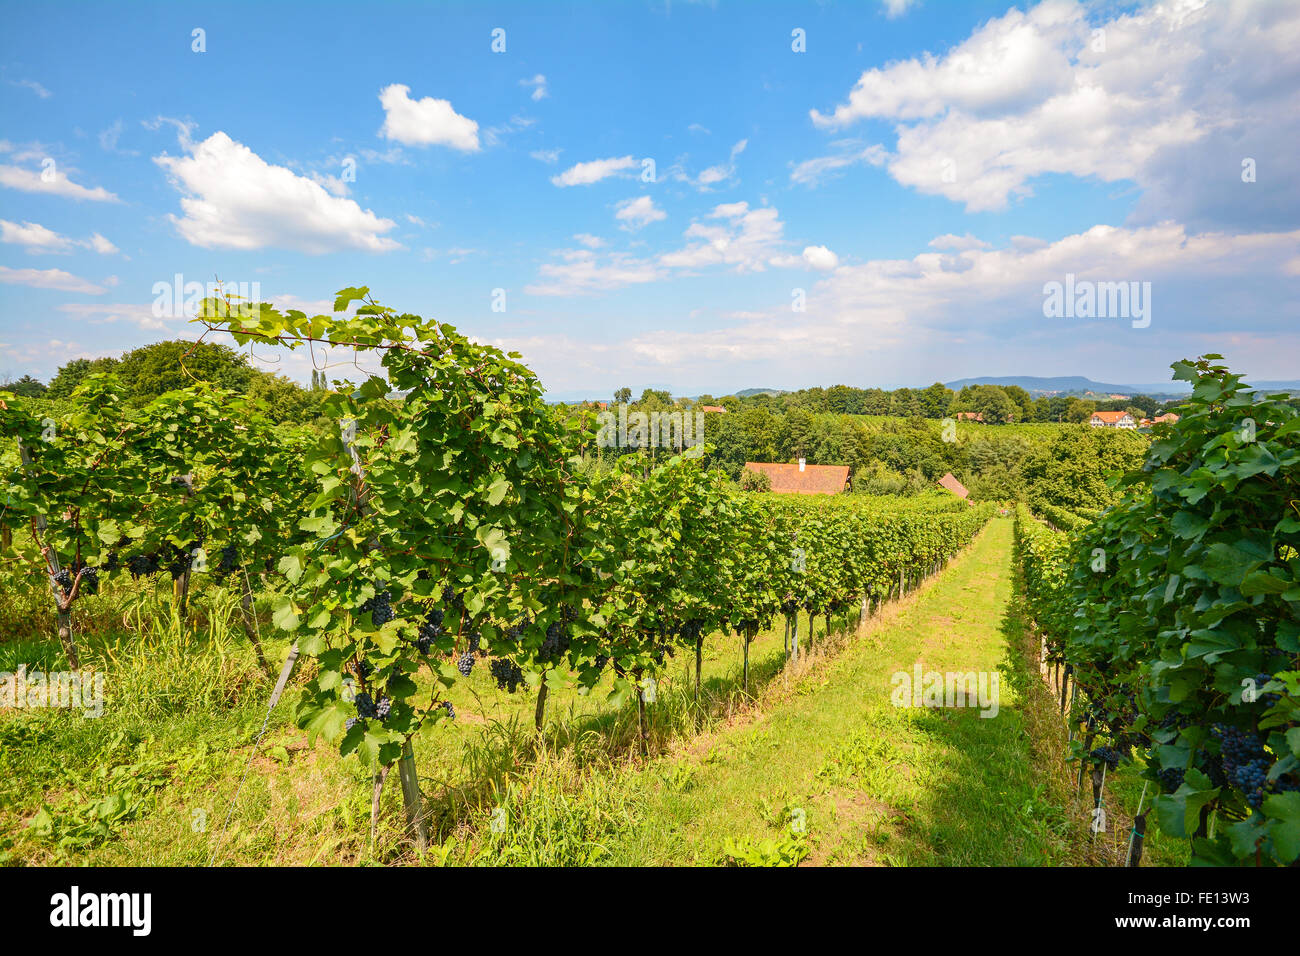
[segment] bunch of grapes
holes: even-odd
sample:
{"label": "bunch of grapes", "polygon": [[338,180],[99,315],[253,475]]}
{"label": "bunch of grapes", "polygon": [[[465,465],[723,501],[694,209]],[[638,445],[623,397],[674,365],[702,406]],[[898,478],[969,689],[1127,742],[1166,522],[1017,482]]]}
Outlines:
{"label": "bunch of grapes", "polygon": [[603,671],[603,670],[611,658],[607,655],[603,654],[596,654],[594,661],[594,665],[597,671]]}
{"label": "bunch of grapes", "polygon": [[1267,774],[1274,760],[1266,753],[1262,742],[1256,734],[1251,734],[1230,725],[1218,723],[1211,727],[1211,734],[1219,739],[1223,774],[1229,784],[1246,795],[1248,804],[1257,809],[1261,806],[1268,785]]}
{"label": "bunch of grapes", "polygon": [[541,647],[541,658],[548,660],[556,660],[569,650],[570,638],[559,622],[553,622],[547,629],[546,635]]}
{"label": "bunch of grapes", "polygon": [[348,718],[345,722],[345,730],[349,731],[360,722],[364,728],[364,721],[358,718]]}
{"label": "bunch of grapes", "polygon": [[1121,757],[1120,753],[1116,750],[1109,747],[1102,746],[1096,748],[1091,751],[1090,756],[1095,762],[1106,765],[1110,771],[1114,771],[1118,767]]}
{"label": "bunch of grapes", "polygon": [[375,706],[375,712],[378,719],[383,720],[387,719],[391,711],[391,702],[388,697],[382,696]]}
{"label": "bunch of grapes", "polygon": [[798,611],[798,603],[792,598],[787,598],[781,605],[781,612],[787,616],[792,616]]}
{"label": "bunch of grapes", "polygon": [[444,619],[444,613],[439,607],[427,611],[425,618],[418,626],[416,644],[421,654],[428,655],[435,640],[443,634],[442,624]]}
{"label": "bunch of grapes", "polygon": [[523,630],[529,625],[529,619],[526,613],[516,621],[507,627],[505,635],[511,642],[517,642],[522,635]]}
{"label": "bunch of grapes", "polygon": [[222,548],[217,566],[214,572],[214,575],[218,581],[223,579],[237,568],[238,553],[235,545],[227,545]]}
{"label": "bunch of grapes", "polygon": [[[1266,707],[1270,707],[1281,699],[1281,694],[1273,692],[1258,693],[1257,701]],[[1264,686],[1273,679],[1273,675],[1266,673],[1258,673],[1254,678],[1257,689]]]}
{"label": "bunch of grapes", "polygon": [[467,651],[461,655],[457,662],[457,668],[463,677],[469,677],[472,671],[475,661],[475,656],[473,651]]}
{"label": "bunch of grapes", "polygon": [[354,701],[359,717],[364,718],[375,718],[379,717],[376,704],[371,695],[365,692],[357,693]]}
{"label": "bunch of grapes", "polygon": [[138,554],[129,558],[127,562],[128,571],[134,579],[144,576],[151,576],[160,570],[159,558],[157,554]]}
{"label": "bunch of grapes", "polygon": [[387,589],[376,591],[375,595],[361,604],[356,613],[360,614],[371,613],[374,626],[381,627],[393,619],[394,613],[391,604],[391,597]]}
{"label": "bunch of grapes", "polygon": [[1174,793],[1182,785],[1186,772],[1185,768],[1179,767],[1168,767],[1160,770],[1158,776],[1160,784],[1166,793]]}
{"label": "bunch of grapes", "polygon": [[120,558],[117,551],[111,551],[103,568],[103,570],[110,573],[117,570],[120,566]]}
{"label": "bunch of grapes", "polygon": [[464,607],[464,599],[463,595],[458,593],[449,585],[443,588],[441,599],[441,603],[448,608],[457,611],[463,611]]}
{"label": "bunch of grapes", "polygon": [[163,568],[169,572],[174,580],[180,579],[191,565],[192,558],[189,552],[169,542],[164,549],[165,553]]}
{"label": "bunch of grapes", "polygon": [[469,633],[468,638],[468,649],[472,652],[476,652],[479,650],[481,642],[481,632],[476,630]]}
{"label": "bunch of grapes", "polygon": [[450,700],[446,700],[442,702],[442,704],[446,711],[448,718],[455,719],[456,713],[453,705]]}
{"label": "bunch of grapes", "polygon": [[75,564],[71,567],[62,568],[54,576],[55,581],[62,591],[65,597],[71,594],[78,572],[82,578],[79,590],[80,595],[96,594],[98,590],[98,569],[80,564]]}
{"label": "bunch of grapes", "polygon": [[523,675],[521,669],[513,660],[506,658],[495,658],[490,661],[490,673],[499,689],[506,689],[510,693],[514,693],[517,688],[523,681]]}

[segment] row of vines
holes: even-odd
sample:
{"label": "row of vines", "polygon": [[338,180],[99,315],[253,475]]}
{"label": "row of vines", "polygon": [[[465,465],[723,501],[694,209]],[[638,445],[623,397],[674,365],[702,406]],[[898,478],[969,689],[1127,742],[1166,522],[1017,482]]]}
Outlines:
{"label": "row of vines", "polygon": [[[1174,364],[1175,376],[1195,386],[1180,421],[1158,431],[1142,469],[1116,479],[1121,501],[1093,522],[1066,533],[1045,526],[1022,507],[1017,514],[1017,530],[1031,612],[1045,638],[1048,661],[1062,668],[1075,687],[1070,719],[1076,727],[1075,756],[1107,771],[1134,761],[1155,797],[1149,805],[1163,833],[1190,840],[1194,862],[1222,865],[1295,865],[1300,856],[1300,415],[1288,403],[1251,392],[1212,356]],[[1145,829],[1146,811],[1135,822],[1135,833]]]}
{"label": "row of vines", "polygon": [[273,621],[316,666],[298,709],[299,724],[377,770],[399,762],[404,783],[416,787],[411,742],[456,716],[445,691],[483,660],[501,688],[535,688],[539,728],[550,691],[607,689],[611,707],[635,701],[641,716],[665,658],[682,649],[695,653],[697,693],[703,640],[715,631],[738,635],[746,648],[758,633],[784,614],[790,655],[800,654],[797,611],[829,618],[868,614],[870,606],[932,574],[975,535],[992,513],[949,497],[896,511],[843,500],[739,494],[692,452],[660,462],[624,455],[610,471],[585,468],[577,453],[589,439],[592,422],[556,415],[532,372],[510,355],[460,336],[451,326],[381,307],[362,289],[347,289],[334,304],[342,319],[208,300],[202,321],[238,342],[355,349],[359,361],[382,366],[358,384],[341,383],[324,403],[338,430],[274,428],[252,406],[201,384],[128,408],[111,376],[90,377],[73,397],[69,413],[46,417],[13,396],[0,396],[4,476],[4,560],[48,581],[67,658],[77,666],[70,619],[76,601],[114,576],[171,573],[181,611],[194,575],[240,591],[251,614],[256,594],[269,604]]}

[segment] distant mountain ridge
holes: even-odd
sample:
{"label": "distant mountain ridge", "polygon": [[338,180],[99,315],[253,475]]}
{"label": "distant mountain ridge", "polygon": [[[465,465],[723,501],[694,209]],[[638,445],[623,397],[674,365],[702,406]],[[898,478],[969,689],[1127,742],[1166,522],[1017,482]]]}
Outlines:
{"label": "distant mountain ridge", "polygon": [[[1118,384],[1097,382],[1082,376],[1037,377],[1031,376],[989,376],[962,379],[946,383],[947,387],[957,391],[968,385],[988,384],[1006,386],[1018,386],[1035,396],[1046,394],[1071,395],[1083,395],[1090,392],[1094,394],[1107,395],[1111,394],[1160,396],[1164,395],[1181,396],[1190,393],[1191,383],[1172,381],[1155,384]],[[1300,380],[1266,381],[1251,381],[1247,378],[1246,385],[1264,391],[1300,391]]]}

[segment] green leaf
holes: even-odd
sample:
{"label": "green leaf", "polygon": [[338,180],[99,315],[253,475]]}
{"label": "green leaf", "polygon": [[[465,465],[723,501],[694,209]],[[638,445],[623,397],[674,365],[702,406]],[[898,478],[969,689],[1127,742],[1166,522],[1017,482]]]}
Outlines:
{"label": "green leaf", "polygon": [[299,625],[299,608],[288,595],[277,595],[273,602],[273,624],[282,630],[291,632],[297,629]]}

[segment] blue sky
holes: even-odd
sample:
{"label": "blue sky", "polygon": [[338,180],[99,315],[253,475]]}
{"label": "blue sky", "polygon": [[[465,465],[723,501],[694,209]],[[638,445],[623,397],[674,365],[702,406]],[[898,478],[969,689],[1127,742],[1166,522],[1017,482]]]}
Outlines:
{"label": "blue sky", "polygon": [[[0,73],[0,374],[49,376],[70,357],[102,355],[202,330],[155,308],[157,282],[256,283],[263,299],[316,312],[343,286],[366,283],[383,303],[443,319],[479,339],[521,351],[555,396],[604,395],[622,385],[719,394],[749,386],[916,385],[974,375],[1084,375],[1106,382],[1165,381],[1170,361],[1214,350],[1256,379],[1294,378],[1300,363],[1300,49],[1300,7],[1261,0],[1132,4],[1064,2],[717,3],[527,3],[5,4]],[[1043,285],[1070,274],[1087,283],[1150,283],[1150,320],[1045,317]],[[267,366],[306,381],[309,359],[297,353]]]}

